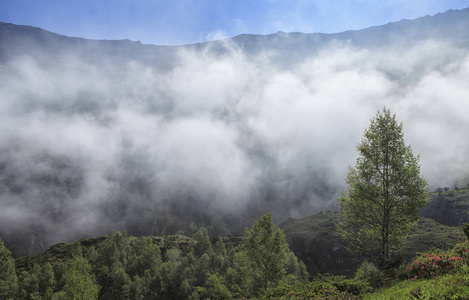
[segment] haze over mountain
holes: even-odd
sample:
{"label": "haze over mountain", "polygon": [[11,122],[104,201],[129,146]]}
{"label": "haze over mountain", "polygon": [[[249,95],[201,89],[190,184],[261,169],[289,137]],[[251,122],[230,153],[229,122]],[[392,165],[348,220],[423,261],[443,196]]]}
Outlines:
{"label": "haze over mountain", "polygon": [[431,187],[466,185],[469,181],[468,143],[469,119],[469,8],[365,29],[334,34],[277,33],[270,35],[244,35],[208,43],[173,47],[146,45],[130,41],[100,41],[66,37],[32,27],[0,23],[0,234],[18,255],[43,249],[51,243],[126,229],[132,234],[173,233],[181,229],[189,232],[197,226],[213,225],[215,234],[238,232],[261,213],[272,212],[279,219],[306,216],[322,210],[336,209],[336,196],[346,188],[344,181],[348,166],[353,165],[356,157],[355,147],[376,111],[386,106],[403,122],[406,141],[421,156],[422,170]]}

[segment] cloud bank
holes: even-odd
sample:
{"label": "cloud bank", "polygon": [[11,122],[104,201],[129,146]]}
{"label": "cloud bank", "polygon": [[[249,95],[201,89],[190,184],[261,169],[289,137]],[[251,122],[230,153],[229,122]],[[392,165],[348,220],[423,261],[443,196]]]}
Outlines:
{"label": "cloud bank", "polygon": [[0,221],[1,233],[19,255],[39,250],[52,243],[105,233],[111,230],[127,230],[133,234],[174,233],[182,229],[188,234],[194,227],[211,225],[214,235],[238,232],[260,214],[273,211],[279,220],[289,217],[300,217],[337,207],[335,199],[346,188],[344,179],[349,166],[354,164],[357,156],[355,147],[378,109],[389,108],[404,125],[405,140],[421,158],[422,171],[432,187],[467,185],[469,165],[465,155],[469,150],[466,134],[469,130],[468,108],[469,90],[469,51],[465,48],[436,41],[426,41],[406,47],[358,48],[346,42],[332,42],[311,54],[304,52],[297,63],[285,66],[274,50],[252,55],[229,40],[196,48],[180,47],[170,69],[161,69],[138,60],[116,61],[111,58],[94,65],[71,53],[58,58],[55,64],[45,63],[41,56],[21,56],[3,63],[0,78]]}

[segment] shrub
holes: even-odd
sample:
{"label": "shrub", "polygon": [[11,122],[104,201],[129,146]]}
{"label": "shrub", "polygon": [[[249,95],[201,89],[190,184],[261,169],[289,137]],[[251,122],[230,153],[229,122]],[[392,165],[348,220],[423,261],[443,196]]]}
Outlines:
{"label": "shrub", "polygon": [[319,282],[322,282],[328,286],[334,286],[340,292],[344,292],[348,294],[357,295],[367,292],[371,292],[372,288],[367,280],[362,280],[350,279],[345,276],[335,276],[328,273],[325,275],[320,275]]}
{"label": "shrub", "polygon": [[354,295],[346,291],[342,291],[335,286],[321,280],[316,280],[308,283],[300,283],[296,285],[282,285],[268,289],[259,299],[265,300],[270,299],[317,299],[315,300],[326,299],[330,300],[347,299],[353,300],[363,299],[363,295]]}
{"label": "shrub", "polygon": [[466,264],[469,264],[469,240],[466,241],[461,243],[456,244],[453,249],[452,252],[453,254],[462,258]]}
{"label": "shrub", "polygon": [[365,260],[356,271],[355,276],[355,280],[364,280],[369,283],[371,287],[376,288],[380,287],[387,281],[384,277],[384,275],[374,264],[369,262]]}
{"label": "shrub", "polygon": [[402,272],[401,277],[405,279],[406,278],[412,280],[432,278],[441,275],[450,273],[454,273],[458,268],[464,264],[464,259],[460,256],[448,251],[448,252],[433,254],[426,253],[415,260],[405,268]]}
{"label": "shrub", "polygon": [[467,239],[469,239],[469,223],[464,223],[466,224],[463,224],[462,228]]}

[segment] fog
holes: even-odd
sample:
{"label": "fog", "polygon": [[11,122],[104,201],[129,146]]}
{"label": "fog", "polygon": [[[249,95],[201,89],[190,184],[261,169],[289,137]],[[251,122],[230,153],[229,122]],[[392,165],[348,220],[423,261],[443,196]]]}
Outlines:
{"label": "fog", "polygon": [[2,235],[19,255],[41,250],[52,243],[103,234],[113,230],[126,230],[136,235],[169,234],[182,230],[189,235],[199,226],[210,226],[213,234],[238,233],[261,213],[274,212],[277,223],[288,217],[302,217],[322,211],[337,209],[336,197],[346,189],[345,178],[348,167],[353,166],[357,157],[356,146],[377,110],[387,107],[403,122],[405,140],[421,158],[422,173],[432,188],[468,185],[469,119],[469,53],[467,49],[453,44],[429,40],[409,45],[396,45],[388,47],[360,48],[346,42],[331,42],[312,52],[301,52],[291,65],[283,64],[275,49],[254,54],[246,52],[229,39],[196,47],[178,47],[171,68],[162,69],[138,59],[120,60],[109,58],[93,64],[72,52],[54,59],[54,64],[44,59],[47,54],[32,56],[21,55],[2,63],[0,74],[0,224]]}

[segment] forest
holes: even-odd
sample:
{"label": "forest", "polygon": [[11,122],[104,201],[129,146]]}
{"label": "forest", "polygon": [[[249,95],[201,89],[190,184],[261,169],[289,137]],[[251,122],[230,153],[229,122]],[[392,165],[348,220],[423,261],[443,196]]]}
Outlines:
{"label": "forest", "polygon": [[[62,243],[54,245],[47,251],[13,260],[9,252],[0,241],[0,262],[2,269],[0,276],[0,299],[466,299],[469,295],[469,241],[462,242],[447,250],[430,249],[392,269],[380,270],[372,262],[364,261],[351,276],[328,273],[309,275],[303,263],[286,247],[282,231],[271,222],[271,216],[265,214],[241,237],[219,237],[211,240],[203,227],[191,238],[180,235],[172,236],[132,237],[125,233],[113,232],[105,236],[79,241],[70,244]],[[273,254],[272,247],[279,251]]]}
{"label": "forest", "polygon": [[218,238],[210,241],[206,228],[201,228],[191,239],[180,236],[174,236],[174,245],[152,237],[134,237],[118,232],[90,241],[83,240],[68,244],[58,244],[52,247],[53,259],[27,261],[15,271],[15,265],[8,250],[1,244],[1,264],[5,266],[0,283],[0,299],[236,299],[260,296],[274,285],[306,282],[309,276],[304,265],[288,248],[283,232],[272,223],[272,215],[260,216],[251,229],[245,231],[243,237],[238,239]]}

